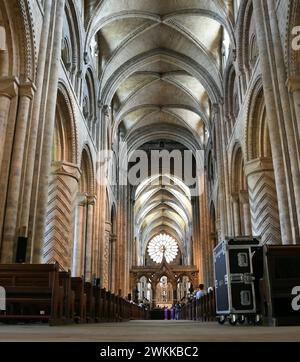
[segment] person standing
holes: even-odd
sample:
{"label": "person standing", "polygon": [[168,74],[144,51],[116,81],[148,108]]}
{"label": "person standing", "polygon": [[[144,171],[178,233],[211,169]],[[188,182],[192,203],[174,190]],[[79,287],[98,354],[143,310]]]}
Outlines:
{"label": "person standing", "polygon": [[179,320],[180,318],[180,314],[181,306],[179,302],[177,302],[175,306],[175,320]]}
{"label": "person standing", "polygon": [[199,289],[196,293],[196,300],[198,300],[202,298],[205,294],[204,286],[205,285],[201,284],[199,285]]}

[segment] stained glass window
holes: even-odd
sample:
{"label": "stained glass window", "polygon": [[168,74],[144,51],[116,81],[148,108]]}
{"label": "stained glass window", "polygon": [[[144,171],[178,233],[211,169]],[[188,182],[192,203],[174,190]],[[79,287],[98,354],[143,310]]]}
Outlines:
{"label": "stained glass window", "polygon": [[178,245],[174,238],[166,234],[160,234],[153,238],[150,242],[148,246],[148,251],[149,255],[153,261],[157,263],[161,263],[164,256],[168,264],[169,263],[172,262],[176,257],[178,253]]}

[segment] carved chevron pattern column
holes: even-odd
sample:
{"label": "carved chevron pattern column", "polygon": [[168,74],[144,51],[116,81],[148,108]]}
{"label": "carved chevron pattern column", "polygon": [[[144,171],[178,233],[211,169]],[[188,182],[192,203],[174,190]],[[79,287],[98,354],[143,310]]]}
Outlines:
{"label": "carved chevron pattern column", "polygon": [[282,244],[277,198],[272,160],[268,158],[260,159],[262,158],[249,162],[246,166],[246,172],[248,180],[249,193],[252,221],[252,229],[253,235],[262,237],[262,243],[273,244]]}
{"label": "carved chevron pattern column", "polygon": [[44,263],[51,263],[58,262],[61,269],[66,270],[71,268],[74,221],[74,200],[77,193],[78,185],[78,181],[80,176],[80,172],[77,166],[70,164],[61,162],[52,164],[52,179],[49,188],[48,206],[46,218],[46,224],[43,254]]}

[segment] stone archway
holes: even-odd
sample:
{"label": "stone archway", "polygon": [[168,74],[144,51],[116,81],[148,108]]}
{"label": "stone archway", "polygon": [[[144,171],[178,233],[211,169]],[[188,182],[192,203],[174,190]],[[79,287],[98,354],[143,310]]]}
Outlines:
{"label": "stone archway", "polygon": [[232,208],[233,218],[233,224],[234,236],[238,237],[241,236],[248,236],[252,235],[251,219],[249,201],[249,194],[247,181],[245,171],[245,166],[243,153],[240,145],[236,144],[233,153],[231,172],[231,188],[232,192],[231,197]]}

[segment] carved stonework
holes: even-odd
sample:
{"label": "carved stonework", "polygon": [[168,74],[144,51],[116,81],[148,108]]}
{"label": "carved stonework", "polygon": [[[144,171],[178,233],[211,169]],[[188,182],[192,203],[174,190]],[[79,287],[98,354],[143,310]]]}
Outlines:
{"label": "carved stonework", "polygon": [[34,79],[35,66],[37,59],[36,45],[35,34],[33,27],[33,23],[32,14],[30,7],[30,2],[26,0],[18,0],[18,5],[21,16],[23,21],[21,25],[23,28],[23,40],[22,38],[25,66],[25,78],[32,80]]}
{"label": "carved stonework", "polygon": [[9,98],[13,98],[13,97],[17,96],[18,92],[19,82],[17,78],[1,78],[0,81],[0,96],[5,96]]}
{"label": "carved stonework", "polygon": [[54,162],[52,165],[52,174],[58,175],[62,175],[71,177],[78,181],[79,181],[81,174],[81,172],[78,166],[69,163],[63,162]]}
{"label": "carved stonework", "polygon": [[277,197],[274,176],[271,161],[270,159],[259,159],[249,162],[246,166],[246,170],[248,181],[250,206],[251,210],[253,235],[261,237],[263,243],[276,244],[281,244],[281,237],[279,217],[279,213],[277,203]]}
{"label": "carved stonework", "polygon": [[71,260],[73,244],[73,240],[72,238],[74,227],[74,211],[75,197],[77,193],[78,185],[78,181],[80,177],[80,171],[76,165],[61,162],[57,162],[52,164],[52,172],[53,176],[49,187],[48,206],[46,218],[46,222],[45,237],[43,251],[43,259],[45,263],[50,263],[57,262],[62,270],[67,270],[71,268]]}

